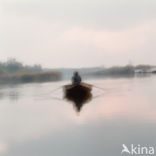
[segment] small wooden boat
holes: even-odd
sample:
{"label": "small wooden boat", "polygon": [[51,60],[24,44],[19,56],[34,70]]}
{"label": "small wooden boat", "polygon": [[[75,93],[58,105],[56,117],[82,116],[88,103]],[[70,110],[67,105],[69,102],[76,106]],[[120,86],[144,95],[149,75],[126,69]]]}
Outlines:
{"label": "small wooden boat", "polygon": [[64,96],[67,100],[72,101],[76,104],[77,109],[79,112],[83,104],[91,100],[92,96],[91,92],[92,90],[92,85],[84,83],[80,83],[78,84],[74,84],[66,85],[64,86],[64,90],[65,96]]}
{"label": "small wooden boat", "polygon": [[65,93],[74,92],[78,92],[76,91],[80,90],[84,92],[91,92],[92,88],[92,85],[85,83],[77,83],[79,84],[75,84],[65,85],[64,88]]}
{"label": "small wooden boat", "polygon": [[75,84],[65,85],[64,88],[64,92],[66,97],[71,98],[69,97],[74,98],[80,98],[88,95],[88,93],[89,95],[92,89],[92,85],[84,83],[78,83],[80,84]]}

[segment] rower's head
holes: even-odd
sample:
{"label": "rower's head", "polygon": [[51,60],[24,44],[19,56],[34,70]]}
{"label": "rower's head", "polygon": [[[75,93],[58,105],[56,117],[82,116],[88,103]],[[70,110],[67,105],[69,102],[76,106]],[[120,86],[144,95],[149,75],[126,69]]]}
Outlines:
{"label": "rower's head", "polygon": [[80,74],[76,71],[75,70],[74,75],[78,75]]}

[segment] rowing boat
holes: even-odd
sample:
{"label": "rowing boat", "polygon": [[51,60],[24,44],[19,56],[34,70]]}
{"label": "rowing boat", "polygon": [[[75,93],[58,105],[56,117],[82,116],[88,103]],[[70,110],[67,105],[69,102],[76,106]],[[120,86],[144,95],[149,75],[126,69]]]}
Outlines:
{"label": "rowing boat", "polygon": [[64,88],[64,94],[65,94],[64,96],[67,100],[72,101],[76,104],[78,110],[80,111],[81,108],[83,104],[89,101],[90,99],[91,101],[92,95],[91,93],[92,89],[92,85],[85,83],[80,83],[78,84],[72,84],[66,85],[62,88]]}
{"label": "rowing boat", "polygon": [[64,90],[65,94],[71,96],[69,95],[74,96],[78,96],[79,98],[80,94],[82,96],[83,95],[84,96],[90,93],[92,89],[92,85],[85,83],[80,83],[78,84],[74,84],[66,85],[64,86]]}

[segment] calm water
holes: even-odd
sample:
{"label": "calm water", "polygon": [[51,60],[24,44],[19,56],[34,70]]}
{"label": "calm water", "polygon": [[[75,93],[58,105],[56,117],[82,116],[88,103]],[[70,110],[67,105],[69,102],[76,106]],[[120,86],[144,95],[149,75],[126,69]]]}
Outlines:
{"label": "calm water", "polygon": [[152,77],[136,78],[108,79],[87,81],[105,89],[104,94],[98,97],[103,91],[94,88],[93,93],[95,98],[90,102],[84,105],[80,113],[77,113],[74,108],[73,104],[60,99],[63,97],[62,90],[57,90],[54,94],[51,90],[69,82],[34,84],[30,84],[0,87],[0,155],[3,156],[116,156],[121,155],[122,145],[123,144],[130,146],[130,144],[141,145],[156,146],[156,76],[150,76]]}

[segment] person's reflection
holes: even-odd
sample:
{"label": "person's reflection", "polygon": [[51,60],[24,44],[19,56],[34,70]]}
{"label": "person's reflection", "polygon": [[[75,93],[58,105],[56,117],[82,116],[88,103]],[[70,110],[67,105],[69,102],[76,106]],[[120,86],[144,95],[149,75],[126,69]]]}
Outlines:
{"label": "person's reflection", "polygon": [[73,103],[76,111],[79,112],[80,112],[83,105],[90,101],[91,101],[92,97],[92,94],[91,94],[87,96],[80,99],[80,98],[76,100],[73,100]]}
{"label": "person's reflection", "polygon": [[92,93],[90,92],[83,92],[83,90],[79,91],[81,92],[79,92],[74,93],[73,91],[72,95],[66,94],[65,98],[73,103],[76,111],[79,112],[80,112],[83,105],[92,100]]}

